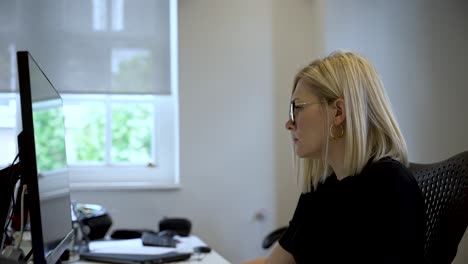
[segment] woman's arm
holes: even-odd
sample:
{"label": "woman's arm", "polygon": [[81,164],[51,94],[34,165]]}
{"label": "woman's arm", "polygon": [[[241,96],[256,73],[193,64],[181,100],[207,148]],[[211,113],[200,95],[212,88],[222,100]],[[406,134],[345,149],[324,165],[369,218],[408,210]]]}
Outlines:
{"label": "woman's arm", "polygon": [[265,258],[259,258],[249,261],[242,263],[245,264],[295,264],[295,262],[293,256],[288,252],[282,248],[280,244],[277,243],[269,256]]}
{"label": "woman's arm", "polygon": [[278,243],[277,242],[271,254],[266,258],[265,264],[295,264],[295,261],[293,256],[287,251]]}
{"label": "woman's arm", "polygon": [[296,233],[300,232],[297,222],[301,220],[303,217],[307,208],[307,204],[311,197],[312,193],[305,194],[301,194],[299,198],[298,204],[294,213],[293,218],[289,223],[289,225],[287,229],[277,243],[275,243],[274,247],[269,256],[263,258],[259,258],[242,263],[243,264],[294,264],[296,263],[293,256],[290,252],[293,252],[294,248],[293,244],[296,238]]}

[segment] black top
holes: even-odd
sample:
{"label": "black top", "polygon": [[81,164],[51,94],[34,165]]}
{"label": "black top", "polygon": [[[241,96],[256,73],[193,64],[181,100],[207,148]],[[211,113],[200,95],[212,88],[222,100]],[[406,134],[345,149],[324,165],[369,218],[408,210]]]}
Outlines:
{"label": "black top", "polygon": [[387,263],[391,264],[404,263],[424,263],[425,219],[425,205],[421,191],[411,172],[401,163],[392,159],[385,158],[373,163],[369,162],[359,175],[344,178],[340,182],[334,174],[327,178],[325,182],[319,184],[316,190],[301,195],[296,210],[287,230],[279,242],[282,247],[293,255],[297,263]]}

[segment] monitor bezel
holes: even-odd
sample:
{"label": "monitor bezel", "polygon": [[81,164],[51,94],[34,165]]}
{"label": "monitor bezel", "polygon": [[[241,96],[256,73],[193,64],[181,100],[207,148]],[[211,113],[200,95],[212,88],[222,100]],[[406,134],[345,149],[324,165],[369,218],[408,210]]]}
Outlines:
{"label": "monitor bezel", "polygon": [[37,168],[36,152],[34,136],[33,115],[29,59],[33,60],[36,65],[44,75],[51,87],[55,89],[28,51],[17,51],[17,57],[18,75],[22,126],[22,130],[18,138],[19,156],[22,167],[22,184],[27,184],[27,193],[25,197],[28,206],[31,229],[33,257],[35,264],[50,263],[56,263],[62,254],[74,238],[70,212],[70,231],[61,239],[44,246],[39,190],[39,180]]}

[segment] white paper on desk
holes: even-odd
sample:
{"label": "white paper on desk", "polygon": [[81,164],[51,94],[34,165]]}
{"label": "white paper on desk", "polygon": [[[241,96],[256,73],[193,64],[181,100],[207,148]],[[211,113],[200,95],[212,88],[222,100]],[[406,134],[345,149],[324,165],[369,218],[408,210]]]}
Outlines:
{"label": "white paper on desk", "polygon": [[182,237],[180,236],[173,237],[181,242],[177,244],[177,251],[180,252],[193,252],[193,248],[199,246],[206,246],[206,244],[197,237],[195,236]]}
{"label": "white paper on desk", "polygon": [[194,236],[185,237],[175,236],[174,238],[180,241],[180,243],[178,243],[176,248],[160,247],[148,246],[144,246],[140,238],[123,240],[94,241],[89,243],[89,248],[91,252],[108,253],[133,254],[161,254],[173,251],[182,252],[193,252],[193,248],[199,246],[203,246],[207,245],[198,238]]}

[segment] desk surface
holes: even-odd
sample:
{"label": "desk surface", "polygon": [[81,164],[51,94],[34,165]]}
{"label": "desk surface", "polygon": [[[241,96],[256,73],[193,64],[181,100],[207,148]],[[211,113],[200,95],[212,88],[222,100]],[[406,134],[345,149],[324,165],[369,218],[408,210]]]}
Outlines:
{"label": "desk surface", "polygon": [[[175,250],[181,252],[193,252],[193,248],[197,246],[207,245],[197,237],[193,236],[189,237],[185,238],[177,237],[182,242],[178,244],[176,249],[171,248],[151,247],[143,246],[140,239],[136,239],[112,241],[107,241],[93,242],[89,245],[92,252],[111,253],[141,254],[157,254]],[[178,262],[171,262],[174,263],[189,263],[212,264],[228,264],[230,263],[214,250],[207,254],[200,254],[194,253],[189,260]],[[69,263],[80,264],[85,264],[98,263],[100,262],[95,262],[80,260],[67,262]]]}
{"label": "desk surface", "polygon": [[[194,254],[190,259],[185,261],[179,262],[170,262],[175,264],[180,263],[180,264],[185,263],[209,264],[230,264],[230,263],[216,252],[214,251],[213,251],[208,254],[206,254],[198,256]],[[95,262],[79,260],[74,262],[69,262],[67,263],[74,264],[104,264],[100,262]]]}

